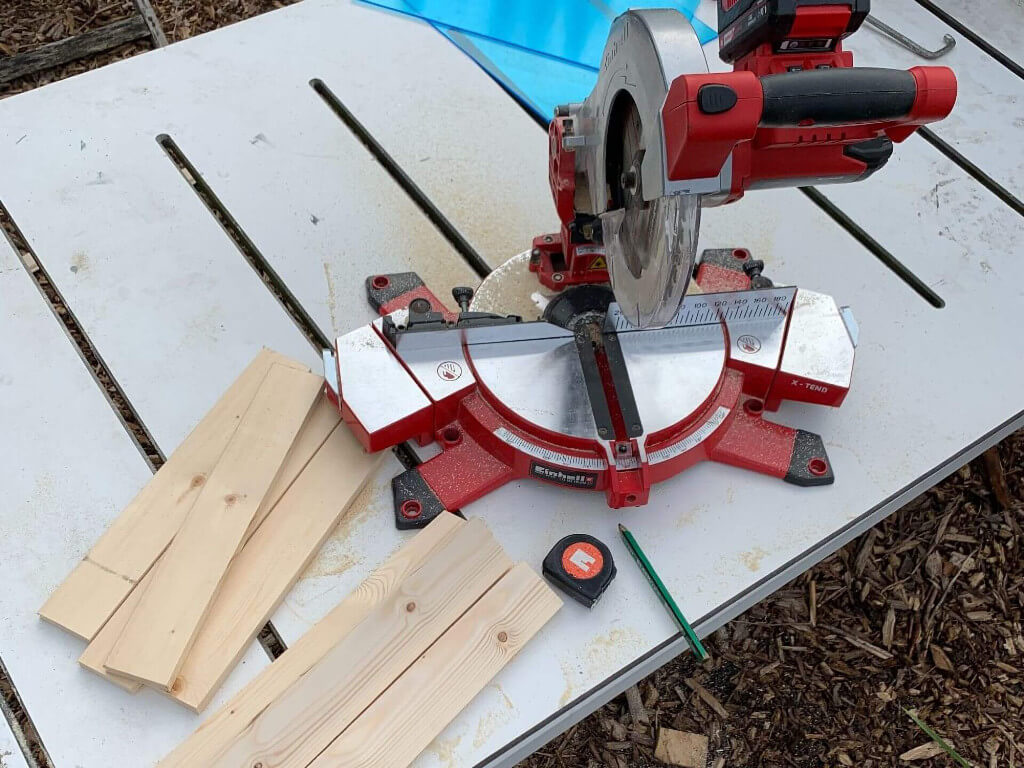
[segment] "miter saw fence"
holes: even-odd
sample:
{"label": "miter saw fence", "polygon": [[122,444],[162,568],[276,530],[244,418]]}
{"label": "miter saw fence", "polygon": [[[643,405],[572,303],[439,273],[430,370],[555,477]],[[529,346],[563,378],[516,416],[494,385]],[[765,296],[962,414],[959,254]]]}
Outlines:
{"label": "miter saw fence", "polygon": [[924,124],[944,118],[952,109],[956,95],[956,78],[947,67],[914,67],[908,71],[853,67],[853,54],[843,50],[842,39],[856,31],[869,10],[868,0],[719,0],[720,56],[735,67],[733,72],[709,73],[700,43],[685,17],[669,9],[630,11],[614,21],[595,89],[585,102],[560,106],[550,126],[549,180],[562,226],[560,231],[534,240],[531,267],[545,286],[555,289],[574,284],[610,280],[622,312],[638,327],[658,327],[671,320],[685,295],[697,246],[700,208],[735,202],[749,189],[858,181],[884,166],[894,146]]}

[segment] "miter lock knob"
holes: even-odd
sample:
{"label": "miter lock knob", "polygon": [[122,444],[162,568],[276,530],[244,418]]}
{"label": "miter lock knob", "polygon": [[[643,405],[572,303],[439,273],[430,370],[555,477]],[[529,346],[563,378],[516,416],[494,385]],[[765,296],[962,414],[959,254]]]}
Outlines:
{"label": "miter lock knob", "polygon": [[465,286],[452,288],[452,295],[462,312],[468,312],[470,303],[474,295],[473,289]]}
{"label": "miter lock knob", "polygon": [[743,271],[750,279],[752,289],[761,289],[772,288],[774,284],[771,280],[761,274],[764,268],[764,262],[761,260],[749,260],[743,264]]}

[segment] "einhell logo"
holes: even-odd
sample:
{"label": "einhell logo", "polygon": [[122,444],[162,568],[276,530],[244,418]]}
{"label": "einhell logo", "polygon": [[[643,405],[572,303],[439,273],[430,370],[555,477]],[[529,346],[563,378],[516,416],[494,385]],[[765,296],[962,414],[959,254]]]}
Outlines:
{"label": "einhell logo", "polygon": [[531,462],[530,474],[540,479],[570,487],[592,489],[596,487],[598,475],[594,473],[584,472],[575,472],[545,465],[538,462]]}

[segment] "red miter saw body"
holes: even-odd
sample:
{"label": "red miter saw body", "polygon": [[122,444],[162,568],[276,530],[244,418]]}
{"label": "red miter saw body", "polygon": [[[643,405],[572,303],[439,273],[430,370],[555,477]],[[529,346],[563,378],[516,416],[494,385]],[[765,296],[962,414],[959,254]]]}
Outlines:
{"label": "red miter saw body", "polygon": [[721,52],[736,70],[720,74],[682,74],[668,80],[637,70],[625,78],[617,60],[625,40],[654,47],[635,61],[668,61],[667,45],[684,40],[672,11],[630,12],[614,22],[596,91],[646,79],[659,103],[633,105],[656,121],[636,158],[613,157],[615,143],[605,134],[620,100],[607,93],[608,114],[587,104],[561,107],[550,126],[550,181],[562,231],[536,238],[532,249],[507,263],[557,292],[536,323],[470,306],[472,289],[454,289],[459,311],[451,311],[412,273],[373,276],[367,280],[368,297],[382,317],[340,338],[324,355],[326,389],[367,451],[378,451],[415,438],[422,446],[436,441],[441,452],[393,479],[396,524],[401,528],[421,527],[442,511],[460,508],[512,480],[530,478],[572,489],[604,492],[609,507],[646,505],[652,486],[703,460],[713,460],[811,487],[834,482],[832,466],[820,436],[765,420],[785,400],[839,407],[850,387],[858,330],[850,312],[822,293],[773,284],[745,248],[705,250],[692,274],[700,293],[686,295],[664,328],[629,321],[610,289],[600,215],[616,206],[616,180],[629,181],[633,207],[679,194],[697,196],[705,208],[738,200],[747,189],[860,180],[884,165],[893,147],[922,124],[943,118],[955,102],[956,82],[948,68],[918,67],[906,72],[855,69],[840,40],[857,28],[867,11],[866,0],[720,0]]}

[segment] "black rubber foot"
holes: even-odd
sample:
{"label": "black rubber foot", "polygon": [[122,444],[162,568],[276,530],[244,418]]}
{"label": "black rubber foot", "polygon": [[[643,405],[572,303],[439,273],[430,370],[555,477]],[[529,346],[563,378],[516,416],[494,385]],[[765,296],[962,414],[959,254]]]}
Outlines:
{"label": "black rubber foot", "polygon": [[418,529],[426,526],[445,510],[444,506],[422,477],[418,468],[413,468],[392,479],[392,486],[396,527],[401,530]]}
{"label": "black rubber foot", "polygon": [[831,464],[822,440],[819,435],[798,429],[791,459],[789,470],[784,478],[786,482],[792,483],[800,486],[819,486],[832,484],[835,480]]}

